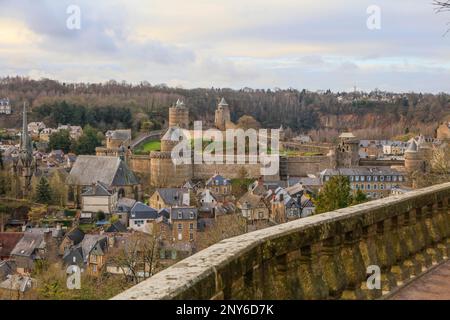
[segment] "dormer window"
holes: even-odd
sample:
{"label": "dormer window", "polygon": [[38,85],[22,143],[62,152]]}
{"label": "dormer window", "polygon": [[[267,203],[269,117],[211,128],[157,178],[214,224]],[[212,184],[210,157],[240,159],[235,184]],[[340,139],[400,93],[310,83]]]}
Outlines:
{"label": "dormer window", "polygon": [[194,219],[194,212],[190,212],[190,219]]}
{"label": "dormer window", "polygon": [[182,219],[182,214],[180,211],[178,214],[178,219]]}

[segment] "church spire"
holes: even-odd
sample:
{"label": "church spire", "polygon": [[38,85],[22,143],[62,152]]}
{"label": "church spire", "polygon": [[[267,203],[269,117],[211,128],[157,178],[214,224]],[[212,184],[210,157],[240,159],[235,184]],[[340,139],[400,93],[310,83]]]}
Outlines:
{"label": "church spire", "polygon": [[22,124],[21,143],[21,150],[26,152],[32,154],[32,151],[31,140],[28,134],[28,130],[27,111],[26,104],[24,101],[23,106],[23,113]]}

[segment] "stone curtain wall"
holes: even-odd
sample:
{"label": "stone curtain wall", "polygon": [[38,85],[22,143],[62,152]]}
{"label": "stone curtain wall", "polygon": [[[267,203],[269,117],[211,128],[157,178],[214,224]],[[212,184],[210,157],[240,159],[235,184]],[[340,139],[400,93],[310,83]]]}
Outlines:
{"label": "stone curtain wall", "polygon": [[[450,215],[449,203],[450,193],[450,182],[398,196],[391,197],[344,209],[302,219],[225,240],[183,260],[119,295],[113,299],[373,299],[387,293],[397,286],[427,270],[431,266],[449,257]],[[367,290],[366,285],[366,268],[371,265],[379,265],[381,269],[382,290]]]}
{"label": "stone curtain wall", "polygon": [[330,157],[326,156],[306,156],[302,157],[280,157],[280,176],[293,176],[302,177],[306,176],[310,173],[318,173],[328,168],[333,167],[333,165]]}

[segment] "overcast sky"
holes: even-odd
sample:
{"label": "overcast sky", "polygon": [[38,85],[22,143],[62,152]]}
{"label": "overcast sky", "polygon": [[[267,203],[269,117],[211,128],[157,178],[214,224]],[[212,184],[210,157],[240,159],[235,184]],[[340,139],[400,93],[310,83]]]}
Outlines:
{"label": "overcast sky", "polygon": [[[162,83],[181,87],[281,88],[350,90],[355,86],[363,90],[379,89],[397,91],[450,92],[450,35],[444,36],[450,20],[450,13],[436,15],[430,0],[168,0],[52,0],[0,0],[0,76],[21,75],[36,78],[46,77],[69,82],[98,82],[112,79],[136,83],[145,80],[153,84]],[[78,5],[81,11],[81,29],[67,29],[67,7],[72,4]],[[370,30],[366,23],[370,15],[366,12],[369,5],[378,5],[381,10],[381,30]]]}

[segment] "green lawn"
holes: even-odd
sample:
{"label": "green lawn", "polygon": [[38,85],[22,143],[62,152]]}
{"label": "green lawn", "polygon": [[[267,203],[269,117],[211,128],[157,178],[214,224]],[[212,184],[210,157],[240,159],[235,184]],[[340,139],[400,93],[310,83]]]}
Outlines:
{"label": "green lawn", "polygon": [[148,153],[152,151],[159,151],[161,147],[161,142],[159,141],[154,140],[152,141],[148,141],[140,146],[135,152],[136,153]]}

